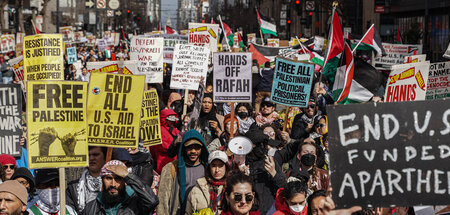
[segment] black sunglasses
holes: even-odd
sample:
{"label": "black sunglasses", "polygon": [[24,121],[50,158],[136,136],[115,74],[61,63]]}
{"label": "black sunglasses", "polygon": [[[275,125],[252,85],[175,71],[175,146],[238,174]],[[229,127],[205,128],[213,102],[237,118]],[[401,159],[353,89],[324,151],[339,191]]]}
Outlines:
{"label": "black sunglasses", "polygon": [[[239,193],[235,193],[234,196],[234,200],[237,202],[241,202],[243,198],[243,195]],[[252,201],[254,197],[252,194],[246,194],[245,197],[245,202],[252,202]]]}
{"label": "black sunglasses", "polygon": [[315,104],[311,104],[310,103],[309,108],[313,108],[313,109],[317,106]]}
{"label": "black sunglasses", "polygon": [[3,165],[3,169],[5,170],[9,168],[12,170],[14,170],[16,166],[14,165]]}

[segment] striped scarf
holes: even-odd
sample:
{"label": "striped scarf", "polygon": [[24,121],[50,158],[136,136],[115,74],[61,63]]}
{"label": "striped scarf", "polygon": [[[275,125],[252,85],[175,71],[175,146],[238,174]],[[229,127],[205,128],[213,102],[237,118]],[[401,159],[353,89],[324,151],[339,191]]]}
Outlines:
{"label": "striped scarf", "polygon": [[[219,204],[217,203],[222,201],[225,189],[226,183],[225,181],[216,181],[212,179],[208,178],[207,177],[207,181],[209,185],[210,198],[210,202],[209,207],[211,209],[215,212],[217,211],[217,206]],[[224,186],[221,193],[220,194],[220,199],[218,202],[217,199],[219,195],[218,191],[220,186]]]}

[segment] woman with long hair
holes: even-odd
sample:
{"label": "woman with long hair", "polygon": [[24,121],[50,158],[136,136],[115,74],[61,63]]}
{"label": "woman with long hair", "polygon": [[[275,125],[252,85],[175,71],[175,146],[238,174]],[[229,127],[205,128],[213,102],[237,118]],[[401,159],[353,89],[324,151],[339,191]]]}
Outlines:
{"label": "woman with long hair", "polygon": [[223,211],[220,215],[260,215],[260,212],[258,210],[257,197],[254,189],[252,177],[246,175],[243,173],[236,173],[227,178],[227,184],[225,192],[225,197],[222,206]]}
{"label": "woman with long hair", "polygon": [[222,210],[221,210],[220,206],[224,196],[225,187],[227,176],[230,170],[228,163],[228,158],[225,152],[221,151],[214,151],[209,155],[208,160],[208,166],[205,170],[205,177],[197,179],[197,185],[193,187],[189,194],[187,201],[186,210],[186,215],[194,213],[206,208],[209,208],[216,215],[220,214]]}

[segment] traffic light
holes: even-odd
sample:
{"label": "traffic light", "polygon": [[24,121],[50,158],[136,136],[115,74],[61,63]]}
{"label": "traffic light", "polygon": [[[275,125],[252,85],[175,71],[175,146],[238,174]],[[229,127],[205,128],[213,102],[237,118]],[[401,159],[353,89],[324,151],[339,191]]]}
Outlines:
{"label": "traffic light", "polygon": [[295,3],[295,8],[297,12],[298,17],[299,16],[302,16],[302,7],[301,2],[300,0],[296,0]]}
{"label": "traffic light", "polygon": [[309,12],[307,18],[306,16],[307,21],[307,24],[308,26],[312,24],[312,18],[313,12]]}
{"label": "traffic light", "polygon": [[291,24],[291,20],[289,18],[287,21],[287,24]]}

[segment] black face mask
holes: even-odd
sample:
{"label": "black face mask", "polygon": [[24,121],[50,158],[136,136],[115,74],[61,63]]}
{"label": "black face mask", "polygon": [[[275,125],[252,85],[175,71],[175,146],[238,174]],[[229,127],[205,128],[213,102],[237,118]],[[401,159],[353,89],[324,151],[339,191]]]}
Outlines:
{"label": "black face mask", "polygon": [[240,117],[238,118],[245,119],[248,115],[248,113],[246,112],[239,112],[236,114]]}
{"label": "black face mask", "polygon": [[258,144],[258,145],[254,147],[252,151],[253,151],[253,153],[257,160],[259,160],[264,159],[266,154],[267,154],[267,150],[265,146],[263,145],[265,144]]}
{"label": "black face mask", "polygon": [[178,101],[174,101],[171,105],[171,109],[179,115],[177,116],[181,116],[181,114],[179,114],[183,112],[183,105],[184,105],[182,101],[180,100],[176,100]]}
{"label": "black face mask", "polygon": [[315,156],[312,154],[308,154],[310,153],[306,154],[302,156],[301,156],[300,160],[303,165],[308,166],[313,166],[315,162]]}

